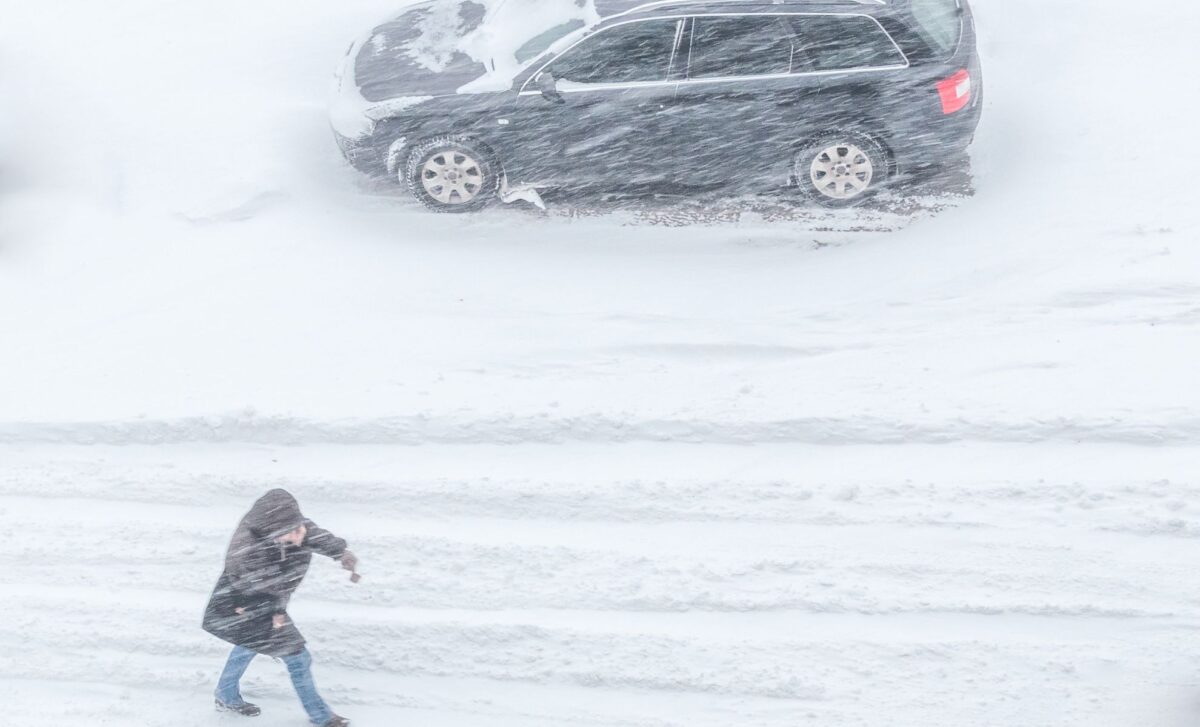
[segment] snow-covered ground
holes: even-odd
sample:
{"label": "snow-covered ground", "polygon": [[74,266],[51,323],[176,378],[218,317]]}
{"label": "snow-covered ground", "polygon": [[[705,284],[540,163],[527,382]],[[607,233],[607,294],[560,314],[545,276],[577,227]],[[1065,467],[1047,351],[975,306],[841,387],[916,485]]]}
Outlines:
{"label": "snow-covered ground", "polygon": [[[843,213],[771,213],[777,202],[667,203],[513,206],[466,218],[433,215],[345,167],[331,141],[325,114],[331,72],[348,43],[396,5],[382,0],[11,2],[0,3],[0,700],[13,723],[73,727],[225,724],[208,702],[223,646],[199,630],[199,617],[236,518],[268,486],[291,488],[314,519],[349,539],[365,562],[359,587],[322,562],[294,602],[331,701],[362,727],[868,725],[872,727],[1188,725],[1200,717],[1200,389],[1200,212],[1193,201],[1194,46],[1200,8],[1180,1],[1140,16],[1121,2],[975,0],[985,65],[986,111],[972,155],[974,193]],[[254,666],[248,688],[268,709],[262,727],[303,724],[279,665]]]}
{"label": "snow-covered ground", "polygon": [[[1112,445],[697,446],[658,444],[250,447],[236,446],[30,447],[6,451],[2,504],[5,526],[0,664],[5,701],[29,724],[212,725],[208,699],[224,647],[197,628],[198,614],[220,566],[219,554],[243,506],[268,484],[292,486],[317,522],[349,537],[364,563],[365,580],[355,587],[328,560],[318,563],[291,612],[308,633],[330,701],[365,725],[846,725],[1184,725],[1200,693],[1195,638],[1200,587],[1192,577],[1197,550],[1195,448]],[[303,722],[279,664],[256,664],[246,689],[269,707],[263,725],[283,727]]]}

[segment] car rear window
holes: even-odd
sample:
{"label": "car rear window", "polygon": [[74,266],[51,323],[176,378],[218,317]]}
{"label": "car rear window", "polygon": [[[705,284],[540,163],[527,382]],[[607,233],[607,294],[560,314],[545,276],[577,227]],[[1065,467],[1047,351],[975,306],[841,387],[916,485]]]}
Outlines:
{"label": "car rear window", "polygon": [[930,45],[937,55],[944,57],[956,49],[960,39],[962,28],[958,0],[910,0],[911,12],[916,23],[918,33]]}
{"label": "car rear window", "polygon": [[837,15],[810,15],[795,17],[794,22],[800,41],[799,54],[808,70],[819,71],[829,71],[898,66],[905,66],[905,58],[890,36],[874,19],[865,16]]}
{"label": "car rear window", "polygon": [[692,39],[689,76],[693,78],[707,78],[786,74],[792,72],[796,45],[793,30],[778,16],[712,17],[696,17]]}

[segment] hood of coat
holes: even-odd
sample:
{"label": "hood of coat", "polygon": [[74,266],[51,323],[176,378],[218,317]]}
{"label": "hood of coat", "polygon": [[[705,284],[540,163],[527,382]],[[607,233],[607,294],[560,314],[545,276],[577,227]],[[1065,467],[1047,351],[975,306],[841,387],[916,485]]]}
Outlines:
{"label": "hood of coat", "polygon": [[245,522],[253,534],[261,538],[274,538],[288,533],[305,522],[297,501],[290,493],[282,489],[272,489],[256,501],[245,517]]}

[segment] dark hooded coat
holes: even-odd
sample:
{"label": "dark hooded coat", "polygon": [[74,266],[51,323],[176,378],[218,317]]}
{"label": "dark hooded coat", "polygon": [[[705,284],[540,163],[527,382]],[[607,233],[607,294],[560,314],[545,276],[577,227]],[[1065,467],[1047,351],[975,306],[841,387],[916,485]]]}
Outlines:
{"label": "dark hooded coat", "polygon": [[[203,629],[226,641],[269,656],[282,657],[297,654],[304,648],[305,640],[290,619],[279,629],[273,628],[273,616],[286,613],[290,597],[306,575],[313,552],[339,560],[346,550],[346,542],[304,518],[295,498],[285,490],[274,489],[262,496],[242,519],[233,536],[227,552],[224,570],[217,583],[204,614]],[[293,530],[303,523],[307,528],[306,538],[299,547],[281,545],[274,539]],[[245,609],[243,614],[236,613],[239,608]]]}

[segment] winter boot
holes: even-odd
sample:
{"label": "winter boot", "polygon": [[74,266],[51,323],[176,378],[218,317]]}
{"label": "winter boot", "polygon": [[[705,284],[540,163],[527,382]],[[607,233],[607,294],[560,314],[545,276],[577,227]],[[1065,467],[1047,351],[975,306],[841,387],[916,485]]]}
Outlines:
{"label": "winter boot", "polygon": [[324,723],[321,727],[349,727],[350,723],[348,719],[335,715],[331,719]]}
{"label": "winter boot", "polygon": [[217,711],[233,712],[243,716],[253,717],[261,715],[261,709],[256,705],[247,702],[243,702],[239,705],[233,705],[224,703],[219,700],[215,700]]}

